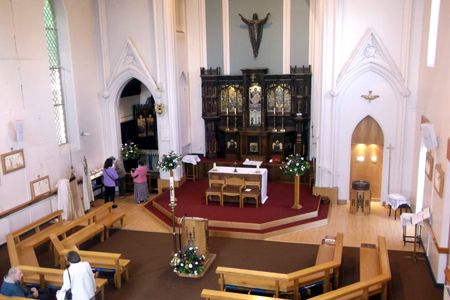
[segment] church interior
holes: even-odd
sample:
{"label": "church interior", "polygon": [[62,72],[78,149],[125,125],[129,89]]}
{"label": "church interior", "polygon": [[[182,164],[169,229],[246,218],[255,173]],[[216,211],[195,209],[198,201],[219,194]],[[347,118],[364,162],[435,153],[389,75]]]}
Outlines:
{"label": "church interior", "polygon": [[[237,277],[254,268],[243,256],[241,265],[226,269],[218,245],[226,245],[227,239],[248,240],[244,247],[264,247],[262,243],[290,247],[315,247],[301,268],[328,264],[322,279],[300,283],[300,288],[320,281],[324,294],[316,299],[354,299],[342,290],[342,284],[365,299],[409,299],[398,291],[400,267],[391,260],[397,252],[414,258],[404,263],[421,265],[434,297],[450,299],[446,286],[450,280],[450,213],[449,175],[450,149],[449,92],[450,61],[447,57],[450,3],[438,0],[353,1],[297,0],[76,0],[0,1],[0,108],[0,159],[0,253],[8,253],[10,266],[19,265],[26,272],[37,272],[27,267],[41,264],[38,247],[45,243],[59,243],[47,234],[43,241],[20,240],[24,234],[52,220],[61,220],[58,186],[63,179],[82,199],[86,214],[68,225],[71,229],[82,226],[107,244],[128,230],[135,239],[154,239],[176,253],[176,244],[189,244],[190,238],[179,232],[178,223],[194,217],[209,219],[206,229],[207,266],[204,279],[198,278],[192,299],[253,299],[214,294],[227,286],[240,286],[243,281]],[[99,299],[118,299],[139,274],[135,260],[123,254],[113,279],[96,281]],[[126,170],[126,197],[115,197],[116,208],[104,206],[102,172],[107,157],[122,159]],[[299,282],[281,257],[279,269],[262,271],[283,272],[271,289],[273,298],[299,299]],[[150,196],[144,204],[135,203],[130,169],[138,167],[131,145],[135,145],[147,170],[147,183]],[[348,277],[350,247],[356,251],[352,258],[363,266],[363,254],[374,246],[376,258],[364,260],[378,262],[376,275],[362,269]],[[171,152],[184,158],[177,168],[162,168],[159,163]],[[248,193],[216,190],[210,186],[214,181],[222,186],[235,184]],[[72,243],[62,240],[62,244],[77,248],[93,240],[81,239]],[[421,286],[410,281],[400,285],[411,294]],[[290,170],[285,163],[294,159],[307,169]],[[377,289],[364,287],[364,277],[377,279]],[[95,251],[109,252],[106,246],[88,244]],[[345,250],[342,262],[337,258],[339,246]],[[326,247],[327,236],[333,240],[333,251]],[[30,276],[28,282],[42,283],[42,278]],[[169,298],[187,283],[180,281]],[[66,232],[56,227],[56,240]],[[320,258],[327,251],[328,263],[321,263]],[[245,184],[258,188],[256,197]],[[142,286],[142,298],[150,292]],[[0,271],[7,269],[0,259]]]}

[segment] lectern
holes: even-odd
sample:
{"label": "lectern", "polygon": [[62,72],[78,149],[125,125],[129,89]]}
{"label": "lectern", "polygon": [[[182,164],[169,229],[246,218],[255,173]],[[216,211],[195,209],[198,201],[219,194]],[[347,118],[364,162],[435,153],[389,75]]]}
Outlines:
{"label": "lectern", "polygon": [[178,275],[184,277],[202,277],[207,271],[215,259],[216,255],[209,252],[209,235],[208,220],[206,219],[194,217],[187,217],[182,220],[181,247],[183,249],[191,247],[198,247],[197,254],[205,256],[205,270],[201,274],[197,275],[187,275],[179,273]]}

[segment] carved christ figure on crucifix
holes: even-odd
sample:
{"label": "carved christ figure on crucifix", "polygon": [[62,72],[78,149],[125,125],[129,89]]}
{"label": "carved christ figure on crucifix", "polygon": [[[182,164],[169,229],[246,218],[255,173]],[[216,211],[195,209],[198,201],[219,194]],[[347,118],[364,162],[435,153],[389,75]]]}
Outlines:
{"label": "carved christ figure on crucifix", "polygon": [[254,57],[255,59],[258,55],[259,47],[262,39],[263,29],[264,24],[266,23],[270,14],[269,12],[266,17],[264,19],[258,20],[258,16],[255,12],[253,15],[253,19],[251,20],[245,19],[240,13],[239,15],[244,23],[248,25],[249,33],[252,46],[253,50]]}

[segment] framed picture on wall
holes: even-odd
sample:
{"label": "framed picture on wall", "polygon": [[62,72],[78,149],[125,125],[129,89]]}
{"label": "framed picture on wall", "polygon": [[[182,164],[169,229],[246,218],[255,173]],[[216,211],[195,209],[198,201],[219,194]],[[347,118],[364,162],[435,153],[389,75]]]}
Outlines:
{"label": "framed picture on wall", "polygon": [[25,163],[23,149],[19,149],[21,150],[18,150],[7,153],[1,155],[1,159],[3,174],[6,174],[15,171],[19,169],[25,168]]}
{"label": "framed picture on wall", "polygon": [[434,159],[431,153],[431,151],[428,151],[426,156],[426,160],[425,171],[428,178],[431,181],[433,177],[433,169]]}
{"label": "framed picture on wall", "polygon": [[435,168],[435,174],[434,183],[434,187],[438,194],[442,199],[443,196],[444,178],[445,175],[442,169],[440,164],[437,164]]}
{"label": "framed picture on wall", "polygon": [[30,186],[32,195],[32,199],[34,199],[39,196],[43,195],[49,192],[50,192],[50,187],[49,178],[48,176],[44,176],[46,177],[39,178],[30,182]]}

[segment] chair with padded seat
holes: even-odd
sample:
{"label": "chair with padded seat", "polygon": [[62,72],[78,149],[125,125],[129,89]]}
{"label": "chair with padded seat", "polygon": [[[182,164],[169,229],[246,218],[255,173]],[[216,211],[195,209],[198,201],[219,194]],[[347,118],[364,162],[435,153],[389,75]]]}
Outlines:
{"label": "chair with padded seat", "polygon": [[223,185],[225,184],[225,180],[219,179],[210,179],[209,182],[209,186],[207,190],[205,191],[206,201],[206,205],[208,205],[210,196],[218,196],[220,205],[223,206],[222,189]]}
{"label": "chair with padded seat", "polygon": [[245,199],[248,198],[255,198],[256,207],[257,209],[260,202],[261,204],[261,185],[260,181],[245,181],[245,183],[244,188],[242,192],[242,196],[241,200],[242,202],[240,206],[243,207],[245,203]]}
{"label": "chair with padded seat", "polygon": [[224,198],[222,202],[222,206],[226,199],[225,196],[235,196],[239,197],[239,206],[242,207],[241,205],[242,201],[242,192],[245,184],[245,180],[243,178],[229,177],[225,179],[225,183],[223,187],[222,188],[222,197]]}

